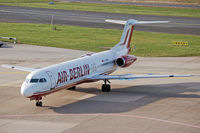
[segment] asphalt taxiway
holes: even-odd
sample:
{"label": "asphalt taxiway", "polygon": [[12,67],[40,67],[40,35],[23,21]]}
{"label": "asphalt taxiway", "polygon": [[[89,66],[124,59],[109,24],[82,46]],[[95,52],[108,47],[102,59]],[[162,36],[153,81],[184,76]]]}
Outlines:
{"label": "asphalt taxiway", "polygon": [[[28,73],[16,70],[13,70],[0,67],[0,132],[5,133],[36,133],[44,132],[53,133],[97,133],[108,133],[113,132],[120,133],[122,132],[131,133],[135,132],[140,133],[148,132],[149,133],[199,133],[200,129],[200,76],[200,57],[168,57],[152,58],[138,57],[138,60],[130,67],[126,69],[119,69],[113,74],[123,74],[127,73],[136,74],[152,73],[159,74],[169,73],[182,74],[192,74],[199,75],[194,77],[180,78],[148,79],[132,80],[128,81],[122,80],[117,80],[111,81],[112,91],[108,93],[103,93],[100,89],[102,81],[86,84],[78,85],[76,91],[62,90],[50,95],[43,99],[44,107],[36,107],[35,102],[27,99],[20,95],[20,86]],[[21,66],[38,68],[65,61],[76,58],[87,52],[83,51],[56,48],[19,44],[13,45],[9,44],[9,47],[0,48],[0,64],[12,64]]]}
{"label": "asphalt taxiway", "polygon": [[6,22],[29,23],[39,23],[50,24],[52,19],[52,16],[54,16],[54,24],[57,25],[61,24],[62,25],[70,25],[86,27],[104,28],[115,29],[123,29],[123,26],[121,25],[107,23],[106,24],[105,19],[112,19],[123,20],[134,19],[142,21],[147,21],[145,20],[154,21],[170,21],[170,23],[162,24],[155,24],[141,25],[143,26],[137,25],[134,30],[142,31],[159,32],[170,33],[187,34],[200,35],[200,18],[186,17],[165,16],[145,15],[124,14],[110,13],[91,12],[85,11],[60,10],[50,9],[38,8],[22,7],[8,6],[0,5],[0,22]]}

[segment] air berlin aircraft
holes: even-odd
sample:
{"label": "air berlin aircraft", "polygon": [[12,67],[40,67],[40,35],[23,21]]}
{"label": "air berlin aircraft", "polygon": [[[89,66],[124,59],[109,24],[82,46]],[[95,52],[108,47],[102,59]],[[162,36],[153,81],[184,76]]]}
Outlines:
{"label": "air berlin aircraft", "polygon": [[119,43],[109,50],[93,54],[88,54],[84,55],[79,58],[58,64],[53,65],[39,69],[29,68],[4,64],[3,67],[21,70],[30,72],[23,83],[21,87],[21,93],[24,97],[29,98],[32,100],[36,100],[36,106],[42,106],[42,97],[65,88],[74,89],[78,84],[103,80],[104,84],[102,86],[102,92],[109,92],[111,89],[109,80],[114,79],[123,80],[128,79],[151,78],[177,77],[187,77],[192,75],[133,75],[129,74],[121,75],[109,75],[120,67],[121,68],[125,68],[129,66],[137,60],[136,56],[132,55],[129,55],[131,49],[130,48],[131,39],[133,30],[135,25],[140,24],[168,23],[168,21],[139,21],[131,19],[127,21],[115,20],[106,20],[106,22],[121,24],[125,25],[121,38]]}

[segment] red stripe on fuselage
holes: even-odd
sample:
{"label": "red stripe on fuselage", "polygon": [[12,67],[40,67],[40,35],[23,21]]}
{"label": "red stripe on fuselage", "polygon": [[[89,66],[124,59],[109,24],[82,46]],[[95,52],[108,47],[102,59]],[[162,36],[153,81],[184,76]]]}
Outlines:
{"label": "red stripe on fuselage", "polygon": [[35,93],[31,96],[27,98],[32,98],[44,96],[58,91],[65,88],[69,88],[79,84],[88,82],[92,82],[94,80],[85,79],[83,80],[79,80],[81,81],[76,82],[63,86],[50,90],[36,93]]}
{"label": "red stripe on fuselage", "polygon": [[[134,27],[133,25],[131,28],[131,32],[129,36],[129,39],[127,47],[128,48],[130,49],[130,44],[131,40]],[[129,51],[130,51],[130,50],[129,49]]]}
{"label": "red stripe on fuselage", "polygon": [[[35,99],[39,97],[45,96],[52,93],[56,92],[65,88],[69,88],[77,85],[83,83],[94,82],[99,80],[96,80],[84,79],[79,81],[63,86],[50,90],[41,92],[35,93],[31,96],[27,98],[34,99]],[[116,70],[110,70],[112,71],[108,71],[101,74],[109,74],[115,71]]]}

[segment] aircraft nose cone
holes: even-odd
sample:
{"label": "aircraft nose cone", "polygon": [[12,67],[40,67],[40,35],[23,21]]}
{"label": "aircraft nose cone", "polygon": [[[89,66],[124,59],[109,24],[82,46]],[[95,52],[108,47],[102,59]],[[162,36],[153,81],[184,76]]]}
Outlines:
{"label": "aircraft nose cone", "polygon": [[28,97],[32,95],[32,94],[28,88],[23,85],[22,84],[21,91],[21,95],[25,97]]}

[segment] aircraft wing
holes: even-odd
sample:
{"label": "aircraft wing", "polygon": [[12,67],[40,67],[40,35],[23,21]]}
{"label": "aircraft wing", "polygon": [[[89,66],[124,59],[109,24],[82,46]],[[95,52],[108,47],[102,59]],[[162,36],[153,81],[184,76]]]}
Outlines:
{"label": "aircraft wing", "polygon": [[107,80],[111,79],[122,80],[131,80],[135,79],[148,78],[160,78],[175,77],[187,77],[194,76],[190,74],[182,75],[172,75],[174,74],[168,75],[151,75],[153,74],[149,75],[148,74],[144,75],[137,75],[127,74],[125,75],[99,75],[91,77],[92,80],[104,80],[108,79]]}
{"label": "aircraft wing", "polygon": [[18,66],[12,65],[4,64],[0,66],[2,66],[2,67],[14,69],[28,72],[32,72],[33,71],[38,69],[25,67]]}

